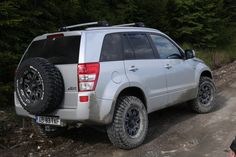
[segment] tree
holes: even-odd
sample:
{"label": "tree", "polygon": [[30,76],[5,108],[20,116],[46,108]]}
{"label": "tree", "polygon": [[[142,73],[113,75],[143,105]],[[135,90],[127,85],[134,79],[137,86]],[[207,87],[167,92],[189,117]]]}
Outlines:
{"label": "tree", "polygon": [[168,9],[170,20],[171,18],[170,24],[171,34],[175,34],[173,35],[182,42],[186,41],[190,43],[195,43],[194,45],[198,47],[203,47],[214,48],[218,44],[218,40],[222,34],[218,30],[222,30],[222,26],[224,27],[228,17],[223,17],[223,0],[213,0],[209,1],[195,0],[170,0]]}
{"label": "tree", "polygon": [[143,22],[149,27],[156,28],[168,34],[180,43],[190,43],[199,48],[217,48],[226,46],[232,44],[236,44],[235,38],[236,30],[236,0],[154,0],[93,0],[69,0],[67,1],[61,0],[2,0],[0,2],[0,105],[2,100],[9,100],[12,96],[14,72],[17,65],[22,55],[32,39],[37,36],[44,33],[57,31],[59,27],[78,23],[105,20],[112,24],[118,24],[132,22]]}

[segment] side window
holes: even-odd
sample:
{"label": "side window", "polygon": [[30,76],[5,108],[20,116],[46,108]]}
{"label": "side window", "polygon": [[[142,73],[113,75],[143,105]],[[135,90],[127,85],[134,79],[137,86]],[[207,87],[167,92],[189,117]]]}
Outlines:
{"label": "side window", "polygon": [[127,35],[124,34],[123,43],[124,53],[124,57],[126,60],[135,59],[134,52],[130,44],[130,43],[127,38]]}
{"label": "side window", "polygon": [[109,34],[104,37],[104,39],[102,49],[101,55],[100,57],[100,61],[114,61],[123,60],[123,52],[122,43],[122,39],[120,34]]}
{"label": "side window", "polygon": [[155,45],[157,49],[161,59],[166,59],[171,56],[174,55],[179,56],[180,59],[182,55],[181,54],[178,48],[170,41],[166,38],[162,36],[158,35],[154,35],[152,34],[150,35],[152,40],[153,40],[154,44]]}
{"label": "side window", "polygon": [[138,59],[153,59],[155,58],[153,50],[150,44],[146,35],[147,34],[132,33],[127,35],[130,42],[133,48],[135,54],[135,58]]}

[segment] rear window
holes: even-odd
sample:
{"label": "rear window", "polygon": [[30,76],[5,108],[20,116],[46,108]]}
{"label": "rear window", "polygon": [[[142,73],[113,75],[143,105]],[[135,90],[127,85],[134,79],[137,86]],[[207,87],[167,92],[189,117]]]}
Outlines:
{"label": "rear window", "polygon": [[34,41],[30,46],[25,55],[24,60],[29,58],[38,57],[44,58],[50,60],[48,61],[54,64],[71,64],[78,63],[79,50],[80,46],[80,36],[67,36],[65,37],[51,38],[42,40]]}

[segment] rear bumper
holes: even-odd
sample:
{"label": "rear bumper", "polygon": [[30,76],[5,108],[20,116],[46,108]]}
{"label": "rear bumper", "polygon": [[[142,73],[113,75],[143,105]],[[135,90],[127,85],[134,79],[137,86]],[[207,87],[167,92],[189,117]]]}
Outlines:
{"label": "rear bumper", "polygon": [[[93,92],[89,92],[87,93],[83,93],[83,95],[88,95],[90,99],[89,100],[91,101],[85,103],[81,103],[78,99],[77,107],[73,109],[57,109],[53,112],[49,114],[46,115],[50,116],[59,116],[62,121],[74,122],[87,123],[91,123],[103,125],[111,123],[113,115],[112,102],[113,104],[112,100],[109,100],[96,98],[94,93]],[[14,92],[15,108],[17,115],[35,118],[35,115],[32,115],[27,112],[21,105],[18,100],[15,93]]]}

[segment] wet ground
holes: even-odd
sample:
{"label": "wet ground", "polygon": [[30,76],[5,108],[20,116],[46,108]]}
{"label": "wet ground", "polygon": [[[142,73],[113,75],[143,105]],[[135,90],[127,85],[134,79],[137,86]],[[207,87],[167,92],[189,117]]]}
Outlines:
{"label": "wet ground", "polygon": [[214,71],[215,78],[218,89],[216,100],[217,107],[214,112],[207,114],[195,114],[188,108],[187,104],[183,104],[155,112],[149,115],[149,130],[147,138],[142,146],[129,151],[116,148],[110,143],[106,134],[102,129],[99,130],[87,127],[75,128],[70,129],[65,135],[52,139],[47,139],[39,137],[34,133],[27,119],[23,120],[17,116],[14,115],[14,109],[10,108],[6,109],[0,109],[0,156],[55,156],[60,157],[69,156],[88,157],[92,156],[101,157],[108,157],[112,156],[117,157],[188,157],[226,157],[229,150],[229,146],[236,134],[236,62],[235,62]]}

